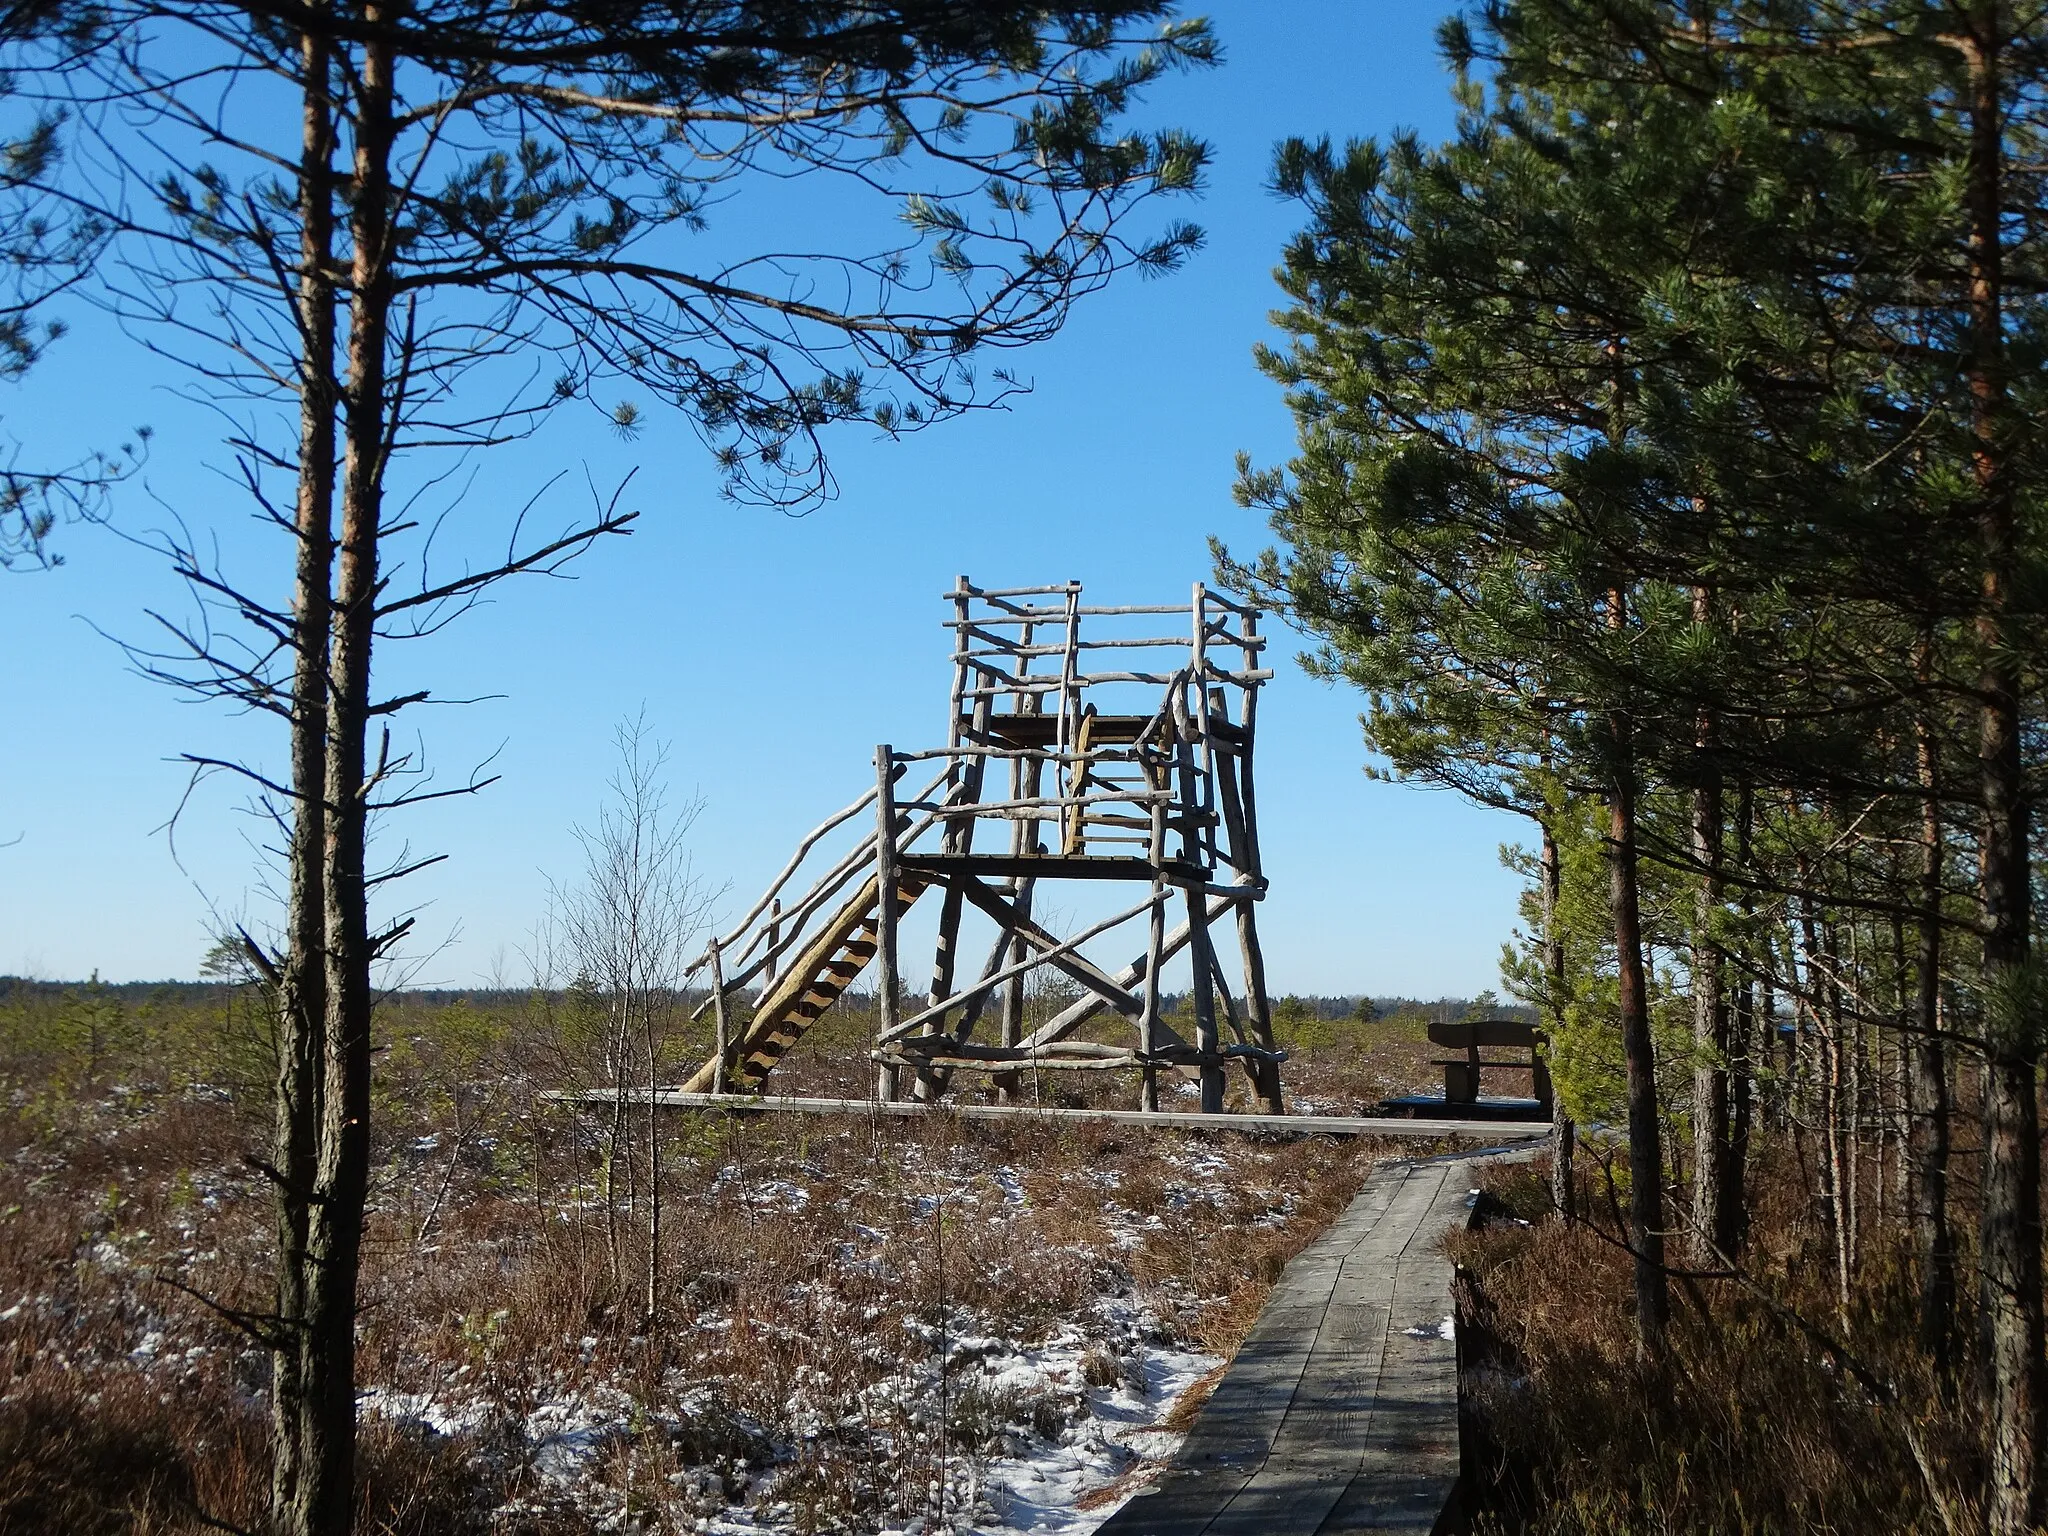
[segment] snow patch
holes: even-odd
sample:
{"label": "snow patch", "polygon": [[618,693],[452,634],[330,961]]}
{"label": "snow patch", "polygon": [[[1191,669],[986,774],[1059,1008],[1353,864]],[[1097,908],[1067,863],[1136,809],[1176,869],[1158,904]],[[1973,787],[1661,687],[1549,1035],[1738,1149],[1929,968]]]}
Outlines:
{"label": "snow patch", "polygon": [[[1181,1394],[1220,1364],[1218,1357],[1148,1342],[1136,1342],[1122,1377],[1111,1386],[1086,1388],[1083,1412],[1056,1439],[1035,1438],[1020,1455],[993,1458],[982,1473],[982,1499],[994,1520],[973,1525],[974,1530],[1035,1536],[1085,1536],[1104,1522],[1143,1485],[1133,1474],[1171,1459],[1185,1435],[1159,1426]],[[993,1377],[998,1384],[1014,1387],[1083,1381],[1087,1348],[1080,1331],[1069,1326],[1042,1347],[1023,1351]],[[1127,1301],[1111,1298],[1096,1306],[1097,1317],[1130,1332],[1150,1331],[1152,1321]],[[1076,1507],[1083,1497],[1129,1478],[1124,1496],[1084,1509]]]}

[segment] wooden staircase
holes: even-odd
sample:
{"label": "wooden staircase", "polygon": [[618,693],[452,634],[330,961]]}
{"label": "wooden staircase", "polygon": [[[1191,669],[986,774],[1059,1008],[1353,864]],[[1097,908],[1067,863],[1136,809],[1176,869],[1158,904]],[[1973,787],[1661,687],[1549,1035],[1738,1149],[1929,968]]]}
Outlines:
{"label": "wooden staircase", "polygon": [[[705,987],[688,1015],[693,1026],[711,1013],[717,1046],[670,1097],[760,1098],[773,1071],[866,970],[879,1000],[871,1031],[826,1029],[832,1047],[872,1072],[874,1102],[942,1097],[956,1073],[983,1074],[1000,1101],[1017,1102],[1024,1068],[1127,1073],[1142,1112],[1158,1113],[1161,1073],[1195,1071],[1205,1114],[1223,1112],[1227,1067],[1242,1063],[1267,1114],[1284,1110],[1254,910],[1268,889],[1258,851],[1252,755],[1258,689],[1267,679],[1258,609],[1194,585],[1187,603],[1084,604],[1079,582],[985,590],[961,577],[949,593],[953,672],[944,747],[904,752],[878,744],[873,788],[811,830],[754,905],[686,967],[684,985]],[[1031,919],[1042,889],[1077,881],[1123,883],[1140,900],[1069,937]],[[911,1004],[903,984],[900,914],[936,885],[945,889],[934,923],[930,988]],[[1162,1018],[1161,970],[1184,948],[1195,1027],[1183,1035]],[[1083,990],[1032,1028],[1029,977],[1051,970]],[[1106,1008],[1122,1019],[1130,1038],[1121,1044],[1074,1037]],[[979,944],[984,918],[993,927],[985,964],[960,972],[964,921]],[[1242,983],[1227,980],[1211,925],[1234,927]],[[1127,966],[1114,971],[1082,949],[1095,942],[1143,945]],[[971,1039],[986,1013],[994,1027]]]}
{"label": "wooden staircase", "polygon": [[[744,1093],[758,1090],[774,1067],[871,962],[879,945],[879,880],[872,875],[770,985],[763,995],[747,1028],[728,1048],[726,1091]],[[904,874],[897,883],[897,910],[899,915],[913,905],[931,883],[916,874]],[[683,1085],[683,1092],[712,1092],[718,1062],[708,1061]]]}

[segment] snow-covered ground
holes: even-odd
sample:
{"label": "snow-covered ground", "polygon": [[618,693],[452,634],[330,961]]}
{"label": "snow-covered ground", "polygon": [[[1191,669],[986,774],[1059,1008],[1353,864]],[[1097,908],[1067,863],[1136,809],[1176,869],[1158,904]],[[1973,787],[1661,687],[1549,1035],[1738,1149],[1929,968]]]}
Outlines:
{"label": "snow-covered ground", "polygon": [[[1087,1392],[1084,1410],[1057,1440],[1036,1443],[1019,1456],[992,1459],[983,1472],[982,1506],[966,1529],[1057,1536],[1087,1536],[1150,1479],[1146,1474],[1171,1458],[1185,1436],[1159,1424],[1186,1390],[1222,1364],[1216,1356],[1159,1345],[1140,1345],[1134,1357],[1135,1375]],[[1081,1353],[1072,1335],[1053,1341],[1011,1369],[1065,1380],[1082,1370]]]}
{"label": "snow-covered ground", "polygon": [[[905,1341],[885,1375],[850,1400],[843,1384],[803,1380],[771,1428],[736,1413],[709,1387],[672,1367],[654,1395],[607,1384],[602,1371],[569,1379],[511,1413],[482,1370],[461,1367],[430,1391],[372,1388],[361,1398],[367,1412],[435,1437],[458,1437],[518,1475],[507,1481],[523,1490],[500,1513],[565,1506],[605,1529],[633,1530],[646,1496],[629,1497],[617,1463],[652,1431],[687,1460],[663,1476],[675,1499],[663,1503],[662,1524],[733,1536],[789,1536],[816,1526],[798,1485],[816,1441],[854,1438],[872,1446],[876,1463],[925,1490],[897,1500],[894,1520],[866,1527],[882,1536],[975,1532],[1021,1536],[1086,1536],[1155,1477],[1185,1437],[1165,1424],[1185,1392],[1221,1367],[1221,1358],[1185,1346],[1170,1321],[1153,1310],[1175,1287],[1142,1291],[1119,1263],[1099,1270],[1107,1286],[1088,1305],[1033,1335],[964,1305],[899,1318]],[[1115,1167],[1087,1169],[1108,1253],[1133,1255],[1162,1230],[1163,1214],[1208,1207],[1243,1186],[1244,1168],[1206,1144],[1160,1148],[1150,1210],[1143,1214],[1120,1203],[1126,1179]],[[999,1225],[1023,1217],[1032,1205],[1024,1170],[955,1146],[933,1161],[914,1145],[900,1151],[921,1186],[898,1193],[914,1224],[938,1220],[945,1206],[976,1199],[981,1223]],[[802,1218],[814,1192],[786,1177],[726,1165],[710,1180],[713,1191],[749,1210]],[[853,1222],[831,1250],[842,1273],[874,1272],[885,1232]],[[1297,1201],[1274,1188],[1242,1220],[1257,1228],[1285,1221]],[[751,1450],[687,1463],[688,1452],[735,1433]],[[845,1315],[830,1282],[819,1280],[821,1315]],[[731,1315],[705,1314],[692,1325],[698,1331],[731,1329]],[[473,1342],[488,1357],[495,1319],[485,1317]],[[599,1340],[591,1336],[577,1346],[586,1367]],[[839,1185],[832,1201],[859,1193],[856,1181]],[[790,1337],[783,1346],[802,1349],[813,1340]]]}
{"label": "snow-covered ground", "polygon": [[[929,1513],[881,1528],[879,1536],[925,1536],[971,1532],[997,1536],[1087,1536],[1148,1482],[1178,1449],[1185,1432],[1162,1426],[1183,1393],[1221,1367],[1218,1357],[1165,1343],[1162,1326],[1126,1297],[1104,1297],[1086,1320],[1062,1326],[1044,1341],[1021,1348],[975,1334],[945,1340],[947,1393],[1030,1414],[1034,1427],[1011,1429],[997,1454],[954,1453],[946,1458],[943,1500],[935,1484]],[[547,1492],[616,1530],[635,1529],[628,1504],[597,1471],[602,1451],[645,1425],[646,1412],[625,1392],[601,1389],[539,1403],[513,1425],[483,1397],[369,1390],[361,1398],[366,1413],[408,1424],[429,1435],[514,1442]],[[777,1499],[773,1471],[755,1481],[745,1501],[705,1513],[696,1529],[719,1536],[783,1536],[803,1528],[795,1507]],[[708,1495],[724,1486],[725,1466],[707,1465],[671,1473],[672,1484]],[[936,1395],[936,1375],[901,1385]]]}
{"label": "snow-covered ground", "polygon": [[[492,1156],[449,1160],[450,1135],[422,1115],[394,1137],[376,1187],[358,1354],[367,1466],[390,1510],[433,1508],[417,1531],[656,1533],[1083,1536],[1149,1483],[1180,1446],[1178,1404],[1219,1367],[1283,1263],[1348,1196],[1370,1159],[1351,1143],[952,1123],[680,1122],[664,1172],[659,1321],[645,1321],[645,1209],[623,1188],[609,1206],[594,1135],[572,1125]],[[234,1160],[248,1136],[211,1103],[172,1102],[202,1123],[167,1157],[159,1123],[106,1110],[107,1127],[0,1168],[0,1198],[37,1217],[12,1256],[0,1250],[0,1348],[56,1399],[119,1391],[178,1448],[226,1519],[253,1523],[265,1472],[269,1357],[190,1295],[262,1303],[269,1236],[266,1190]]]}

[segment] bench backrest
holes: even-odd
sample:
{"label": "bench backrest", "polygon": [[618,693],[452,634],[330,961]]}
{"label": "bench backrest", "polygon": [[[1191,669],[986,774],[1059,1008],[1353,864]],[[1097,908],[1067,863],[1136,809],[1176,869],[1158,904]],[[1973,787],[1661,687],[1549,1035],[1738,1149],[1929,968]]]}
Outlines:
{"label": "bench backrest", "polygon": [[1428,1038],[1435,1045],[1455,1049],[1520,1047],[1533,1048],[1539,1040],[1540,1032],[1534,1025],[1522,1021],[1495,1019],[1445,1023],[1432,1022],[1428,1026]]}

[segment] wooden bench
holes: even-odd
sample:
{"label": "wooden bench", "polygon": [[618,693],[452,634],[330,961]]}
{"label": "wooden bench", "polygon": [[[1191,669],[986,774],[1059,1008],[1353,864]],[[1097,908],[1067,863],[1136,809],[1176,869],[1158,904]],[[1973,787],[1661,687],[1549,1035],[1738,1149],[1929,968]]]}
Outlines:
{"label": "wooden bench", "polygon": [[[1546,1117],[1552,1113],[1553,1089],[1548,1069],[1539,1048],[1544,1041],[1543,1033],[1532,1024],[1516,1020],[1492,1019],[1429,1024],[1428,1037],[1433,1045],[1464,1052],[1460,1057],[1437,1060],[1444,1073],[1444,1099],[1447,1104],[1476,1104],[1481,1098],[1482,1075],[1487,1069],[1531,1072],[1533,1079],[1533,1095]],[[1515,1061],[1486,1061],[1481,1056],[1482,1049],[1525,1049],[1527,1059]]]}

